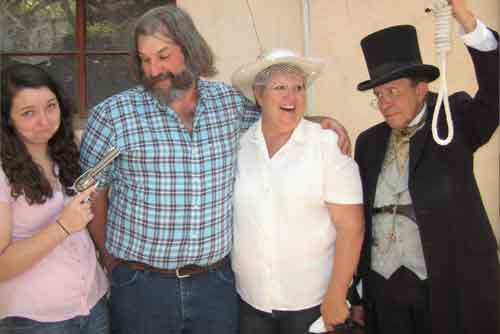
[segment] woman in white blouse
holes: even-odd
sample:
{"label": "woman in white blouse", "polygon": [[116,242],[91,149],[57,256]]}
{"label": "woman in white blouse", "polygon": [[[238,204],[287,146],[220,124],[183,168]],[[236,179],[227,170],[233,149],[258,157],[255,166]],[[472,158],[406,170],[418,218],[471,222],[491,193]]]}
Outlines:
{"label": "woman in white blouse", "polygon": [[236,285],[240,298],[240,334],[305,334],[312,323],[321,315],[327,329],[345,321],[349,314],[346,295],[359,258],[363,235],[362,190],[357,166],[353,159],[341,153],[337,145],[337,136],[334,132],[322,129],[319,125],[303,119],[306,99],[306,88],[319,74],[323,65],[319,60],[301,57],[287,49],[276,49],[259,57],[256,61],[242,67],[233,74],[233,84],[249,98],[256,101],[262,110],[262,118],[242,136],[238,159],[234,208],[234,242],[232,262],[236,277]]}

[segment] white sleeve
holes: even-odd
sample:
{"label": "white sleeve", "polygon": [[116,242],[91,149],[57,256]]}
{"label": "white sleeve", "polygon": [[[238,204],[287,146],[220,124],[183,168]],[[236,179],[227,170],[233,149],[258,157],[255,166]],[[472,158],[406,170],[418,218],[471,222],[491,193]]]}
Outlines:
{"label": "white sleeve", "polygon": [[324,200],[329,203],[340,204],[358,204],[363,203],[363,197],[361,180],[357,163],[350,157],[341,153],[337,143],[338,137],[334,132],[328,130],[321,133],[321,150],[323,158],[323,167],[324,181],[323,190]]}
{"label": "white sleeve", "polygon": [[476,29],[469,33],[465,33],[462,26],[460,26],[460,34],[465,45],[472,48],[485,52],[494,50],[498,47],[498,43],[493,34],[486,26],[484,23],[477,19],[476,20]]}

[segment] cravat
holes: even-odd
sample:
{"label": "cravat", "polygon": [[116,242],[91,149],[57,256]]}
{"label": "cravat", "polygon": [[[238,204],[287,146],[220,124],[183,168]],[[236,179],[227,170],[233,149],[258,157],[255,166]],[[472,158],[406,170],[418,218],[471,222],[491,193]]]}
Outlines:
{"label": "cravat", "polygon": [[402,175],[403,172],[409,157],[409,143],[411,138],[417,131],[422,125],[425,121],[425,118],[422,118],[416,125],[408,127],[401,129],[392,129],[389,146],[389,148],[393,156],[396,160],[399,171]]}

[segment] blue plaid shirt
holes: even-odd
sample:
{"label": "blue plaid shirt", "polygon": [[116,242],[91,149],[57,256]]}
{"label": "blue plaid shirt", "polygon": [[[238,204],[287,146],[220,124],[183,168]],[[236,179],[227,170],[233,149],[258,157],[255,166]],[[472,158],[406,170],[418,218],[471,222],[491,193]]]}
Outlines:
{"label": "blue plaid shirt", "polygon": [[236,156],[241,132],[247,129],[260,115],[254,108],[250,108],[247,100],[233,88],[222,83],[198,80],[199,98],[194,117],[192,134],[186,130],[175,112],[171,108],[161,106],[153,96],[139,87],[118,94],[107,99],[92,110],[81,145],[81,164],[84,170],[94,165],[113,146],[120,150],[121,154],[101,177],[100,183],[110,185],[106,247],[111,254],[118,258],[146,263],[155,267],[173,269],[189,264],[206,265],[220,260],[230,252],[232,243],[232,206]]}

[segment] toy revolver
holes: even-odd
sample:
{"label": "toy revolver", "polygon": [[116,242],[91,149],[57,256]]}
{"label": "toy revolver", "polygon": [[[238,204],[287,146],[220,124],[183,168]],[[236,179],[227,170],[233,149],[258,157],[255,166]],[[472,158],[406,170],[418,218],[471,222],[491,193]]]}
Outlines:
{"label": "toy revolver", "polygon": [[113,147],[96,165],[88,170],[83,174],[77,178],[73,186],[77,192],[82,192],[93,186],[97,181],[96,177],[120,154],[119,150]]}

